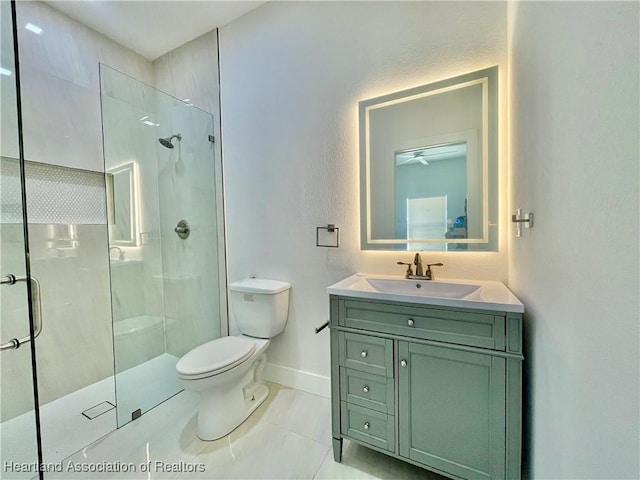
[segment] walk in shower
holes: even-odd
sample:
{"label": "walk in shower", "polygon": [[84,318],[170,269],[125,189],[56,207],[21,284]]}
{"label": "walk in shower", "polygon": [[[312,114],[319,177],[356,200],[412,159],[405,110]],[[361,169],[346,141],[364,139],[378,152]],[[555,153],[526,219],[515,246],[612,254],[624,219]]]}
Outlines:
{"label": "walk in shower", "polygon": [[[8,346],[0,352],[0,457],[2,478],[32,478],[38,472],[5,468],[9,464],[55,463],[129,422],[180,391],[175,372],[176,361],[194,346],[226,334],[226,304],[220,194],[212,115],[104,64],[115,58],[131,63],[130,55],[104,37],[100,38],[37,1],[17,3],[17,22],[13,23],[9,2],[0,2],[2,61],[0,73],[2,128],[0,168],[0,343]],[[18,37],[20,96],[17,91],[12,32]],[[152,68],[142,64],[140,75],[150,83]],[[37,331],[41,317],[42,330],[33,343],[22,339]],[[20,137],[17,119],[21,117],[23,123]],[[16,349],[13,338],[22,341]]]}
{"label": "walk in shower", "polygon": [[180,357],[197,345],[220,336],[220,286],[218,278],[218,232],[216,210],[214,149],[212,140],[213,120],[212,115],[101,64],[100,70],[107,201],[108,209],[112,315],[113,319],[118,425],[122,425],[180,390],[175,373],[175,365]]}

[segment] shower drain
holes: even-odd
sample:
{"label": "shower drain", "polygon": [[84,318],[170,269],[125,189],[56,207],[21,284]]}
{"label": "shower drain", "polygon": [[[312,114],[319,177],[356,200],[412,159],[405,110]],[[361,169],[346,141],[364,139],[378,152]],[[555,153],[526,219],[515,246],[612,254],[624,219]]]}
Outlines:
{"label": "shower drain", "polygon": [[115,408],[115,405],[114,405],[108,401],[104,401],[82,412],[82,415],[91,420],[92,420],[101,415]]}

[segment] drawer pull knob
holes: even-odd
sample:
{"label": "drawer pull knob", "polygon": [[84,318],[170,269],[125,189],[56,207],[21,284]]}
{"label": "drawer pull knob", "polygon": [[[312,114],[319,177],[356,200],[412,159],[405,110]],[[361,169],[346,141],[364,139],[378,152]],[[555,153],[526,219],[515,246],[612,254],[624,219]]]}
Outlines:
{"label": "drawer pull knob", "polygon": [[407,361],[403,359],[404,360],[401,360],[400,364],[402,367],[406,367],[407,365]]}
{"label": "drawer pull knob", "polygon": [[370,427],[370,426],[369,422],[365,422],[363,426],[364,430],[368,430]]}
{"label": "drawer pull knob", "polygon": [[364,358],[366,358],[368,356],[368,352],[365,350],[364,349],[361,353],[361,357]]}
{"label": "drawer pull knob", "polygon": [[408,326],[413,327],[415,323],[413,319],[409,318],[411,319],[408,319],[408,323],[407,321]]}
{"label": "drawer pull knob", "polygon": [[363,388],[363,392],[365,393],[369,393],[369,386],[365,385]]}

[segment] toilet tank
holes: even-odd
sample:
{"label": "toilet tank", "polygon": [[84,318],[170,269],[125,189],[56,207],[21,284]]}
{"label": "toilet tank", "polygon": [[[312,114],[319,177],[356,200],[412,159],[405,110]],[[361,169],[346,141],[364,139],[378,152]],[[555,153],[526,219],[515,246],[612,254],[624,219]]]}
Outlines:
{"label": "toilet tank", "polygon": [[290,283],[273,280],[251,278],[229,283],[231,309],[237,325],[241,333],[254,337],[263,338],[273,338],[284,330],[288,316]]}

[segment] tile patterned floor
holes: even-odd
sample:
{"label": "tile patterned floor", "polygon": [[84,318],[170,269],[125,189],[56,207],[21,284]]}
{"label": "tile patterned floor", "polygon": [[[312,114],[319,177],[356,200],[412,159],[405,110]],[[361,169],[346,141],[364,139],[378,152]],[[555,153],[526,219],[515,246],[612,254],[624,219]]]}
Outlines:
{"label": "tile patterned floor", "polygon": [[[198,396],[190,392],[183,392],[157,407],[137,420],[108,435],[66,459],[58,468],[62,467],[63,472],[49,472],[44,478],[59,479],[158,479],[162,478],[197,479],[414,479],[443,480],[440,476],[345,440],[342,463],[334,463],[331,445],[330,403],[329,399],[270,383],[270,396],[247,421],[226,437],[212,442],[204,442],[197,438],[195,431]],[[104,468],[117,468],[119,472],[78,471],[100,465]],[[145,471],[147,464],[151,466],[150,471]]]}

